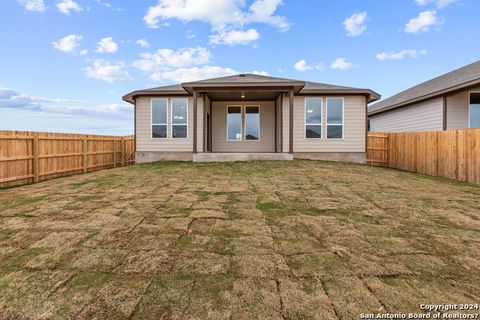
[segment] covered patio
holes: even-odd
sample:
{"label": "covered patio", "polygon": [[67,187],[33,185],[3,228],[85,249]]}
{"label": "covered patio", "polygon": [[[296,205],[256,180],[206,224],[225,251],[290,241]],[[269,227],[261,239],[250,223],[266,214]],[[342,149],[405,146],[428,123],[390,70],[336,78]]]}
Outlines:
{"label": "covered patio", "polygon": [[[250,83],[243,81],[246,75],[240,75],[228,81],[207,80],[182,84],[183,88],[193,96],[193,157],[194,161],[229,161],[237,159],[242,160],[293,160],[293,112],[294,96],[300,92],[305,85],[305,82],[279,79]],[[203,133],[202,145],[198,145],[198,140],[196,135],[198,126],[203,127]],[[198,110],[198,97],[203,97],[203,106],[201,116]],[[284,148],[284,131],[288,132],[289,148]]]}

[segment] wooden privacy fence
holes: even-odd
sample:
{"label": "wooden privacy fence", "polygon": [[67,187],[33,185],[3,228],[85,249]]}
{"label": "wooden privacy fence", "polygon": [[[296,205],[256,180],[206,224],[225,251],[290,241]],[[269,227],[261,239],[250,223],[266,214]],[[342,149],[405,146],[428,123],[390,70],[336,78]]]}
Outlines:
{"label": "wooden privacy fence", "polygon": [[68,175],[72,175],[121,166],[133,164],[135,160],[134,140],[133,136],[122,137],[118,136],[107,136],[76,134],[68,134],[33,132],[0,131],[0,187],[30,183]]}
{"label": "wooden privacy fence", "polygon": [[433,176],[448,178],[480,185],[480,129],[466,129],[462,130],[455,130],[428,132],[377,133],[368,133],[368,143],[367,162],[372,165],[382,166],[420,173]]}

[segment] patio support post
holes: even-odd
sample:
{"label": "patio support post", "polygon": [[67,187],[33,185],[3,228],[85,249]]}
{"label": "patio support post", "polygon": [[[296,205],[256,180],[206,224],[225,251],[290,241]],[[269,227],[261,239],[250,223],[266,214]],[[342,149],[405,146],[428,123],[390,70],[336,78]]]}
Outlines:
{"label": "patio support post", "polygon": [[197,91],[194,90],[193,93],[193,153],[196,154],[197,154]]}
{"label": "patio support post", "polygon": [[291,90],[289,92],[289,153],[292,154],[293,154],[293,120],[294,114],[293,110],[294,104],[294,92],[295,91]]}

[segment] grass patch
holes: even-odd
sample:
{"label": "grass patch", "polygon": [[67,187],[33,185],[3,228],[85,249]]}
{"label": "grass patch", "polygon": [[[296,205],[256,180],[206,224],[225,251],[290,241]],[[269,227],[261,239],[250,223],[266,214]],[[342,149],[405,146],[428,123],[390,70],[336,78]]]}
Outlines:
{"label": "grass patch", "polygon": [[21,207],[26,206],[40,202],[45,200],[49,198],[46,194],[45,196],[36,196],[28,198],[16,199],[11,200],[6,202],[2,207],[1,205],[1,210],[8,210],[15,209]]}
{"label": "grass patch", "polygon": [[332,214],[332,210],[321,209],[315,208],[308,208],[310,209],[303,210],[299,213],[311,216],[327,216]]}
{"label": "grass patch", "polygon": [[[408,297],[401,305],[410,307],[407,312],[418,309],[421,297],[431,297],[430,303],[441,302],[446,292],[448,300],[468,303],[479,294],[477,287],[471,284],[480,282],[478,259],[480,238],[479,187],[381,168],[330,162],[297,160],[289,162],[250,162],[197,164],[181,162],[162,162],[127,167],[86,175],[84,179],[63,177],[60,184],[48,183],[0,192],[0,317],[13,317],[90,318],[121,317],[135,319],[282,318],[310,318],[310,314],[327,319],[334,318],[333,304],[340,318],[351,318],[352,310],[378,312],[378,297],[394,313],[397,298]],[[406,285],[395,287],[399,292],[384,294],[390,279],[400,279]],[[47,248],[32,248],[46,236],[50,236]],[[121,289],[131,284],[146,284],[139,290]],[[421,294],[412,296],[409,283],[421,290]],[[366,300],[374,300],[376,307],[371,311]],[[191,234],[184,234],[188,225],[193,229]],[[52,293],[43,287],[55,287]],[[342,286],[328,286],[328,282]]]}
{"label": "grass patch", "polygon": [[7,240],[11,238],[17,233],[16,231],[8,230],[6,231],[0,231],[0,242]]}
{"label": "grass patch", "polygon": [[282,208],[282,206],[280,203],[272,202],[267,202],[263,203],[257,203],[257,208],[262,211],[262,212],[267,213],[271,211],[278,210]]}

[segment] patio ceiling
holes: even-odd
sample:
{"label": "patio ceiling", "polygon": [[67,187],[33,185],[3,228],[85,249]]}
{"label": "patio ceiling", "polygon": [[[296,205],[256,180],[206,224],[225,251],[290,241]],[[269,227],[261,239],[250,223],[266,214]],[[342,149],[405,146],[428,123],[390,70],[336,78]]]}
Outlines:
{"label": "patio ceiling", "polygon": [[271,101],[276,100],[283,91],[273,90],[213,90],[200,91],[201,93],[205,93],[209,98],[210,100],[215,101]]}

